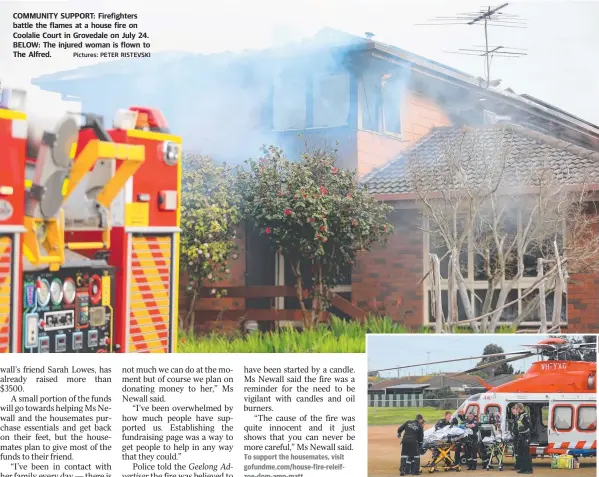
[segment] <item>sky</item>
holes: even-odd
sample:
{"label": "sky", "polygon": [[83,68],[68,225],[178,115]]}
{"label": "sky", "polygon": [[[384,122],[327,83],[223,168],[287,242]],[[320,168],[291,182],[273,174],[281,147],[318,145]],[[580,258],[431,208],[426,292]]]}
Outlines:
{"label": "sky", "polygon": [[[542,340],[543,336],[538,334],[532,335],[434,335],[430,334],[420,335],[374,335],[368,336],[367,346],[368,364],[368,370],[375,370],[401,366],[424,364],[424,365],[402,370],[400,376],[415,375],[424,375],[427,371],[426,363],[481,355],[485,346],[489,344],[495,344],[501,346],[506,353],[525,350],[524,344],[535,344]],[[471,360],[433,365],[428,365],[428,373],[441,372],[456,372],[465,370],[475,366],[479,358]],[[516,371],[526,371],[537,358],[533,357],[511,363]],[[381,373],[382,377],[397,377],[397,370]]]}
{"label": "sky", "polygon": [[[106,12],[139,13],[139,27],[149,34],[153,51],[182,51],[204,53],[268,48],[309,36],[326,26],[362,36],[368,31],[375,34],[374,39],[414,52],[477,76],[484,76],[483,58],[445,53],[484,44],[483,27],[462,25],[438,26],[430,25],[430,18],[479,10],[482,3],[469,1],[341,0],[255,0],[250,2],[228,0],[192,2],[188,0],[171,0],[167,2],[154,0],[75,0],[34,2],[30,0],[0,0],[0,78],[6,84],[23,87],[39,95],[29,84],[30,79],[41,74],[62,71],[92,63],[96,60],[73,58],[68,50],[49,59],[12,59],[12,13],[17,12]],[[515,59],[495,58],[492,65],[491,77],[502,80],[501,87],[510,87],[518,94],[527,93],[599,125],[599,61],[595,60],[599,43],[599,2],[545,1],[512,1],[505,11],[526,19],[526,28],[490,28],[489,45],[526,49],[527,57]]]}

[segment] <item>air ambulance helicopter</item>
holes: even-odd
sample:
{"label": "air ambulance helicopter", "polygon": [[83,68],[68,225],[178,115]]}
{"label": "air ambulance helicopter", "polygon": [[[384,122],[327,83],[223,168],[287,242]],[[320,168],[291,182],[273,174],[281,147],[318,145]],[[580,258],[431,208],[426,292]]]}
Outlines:
{"label": "air ambulance helicopter", "polygon": [[[502,432],[510,432],[513,417],[511,408],[518,403],[523,403],[530,417],[532,427],[530,449],[531,455],[536,457],[566,454],[576,457],[596,457],[597,438],[596,433],[596,363],[564,359],[573,351],[581,355],[582,350],[596,347],[595,343],[572,344],[562,338],[547,338],[536,344],[524,345],[531,350],[454,359],[378,370],[383,371],[419,367],[427,365],[494,357],[502,358],[452,375],[457,376],[478,371],[534,356],[539,358],[522,376],[510,382],[493,387],[479,379],[486,392],[469,396],[459,407],[452,417],[457,417],[459,411],[464,411],[464,416],[473,413],[479,420],[498,416]],[[435,431],[432,427],[425,432],[425,436]]]}

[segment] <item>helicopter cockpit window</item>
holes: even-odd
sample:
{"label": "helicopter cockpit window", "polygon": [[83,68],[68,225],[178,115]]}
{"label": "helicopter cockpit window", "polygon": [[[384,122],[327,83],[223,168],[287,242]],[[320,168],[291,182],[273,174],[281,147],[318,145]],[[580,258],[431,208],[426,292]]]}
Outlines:
{"label": "helicopter cockpit window", "polygon": [[582,431],[592,431],[596,430],[596,422],[597,418],[596,413],[596,406],[582,406],[578,408],[577,424],[577,428]]}
{"label": "helicopter cockpit window", "polygon": [[572,407],[568,406],[555,406],[553,410],[553,428],[558,431],[568,431],[572,429],[573,425],[573,411]]}
{"label": "helicopter cockpit window", "polygon": [[492,424],[498,422],[498,420],[500,413],[500,407],[496,405],[488,405],[485,409],[485,414],[487,422]]}

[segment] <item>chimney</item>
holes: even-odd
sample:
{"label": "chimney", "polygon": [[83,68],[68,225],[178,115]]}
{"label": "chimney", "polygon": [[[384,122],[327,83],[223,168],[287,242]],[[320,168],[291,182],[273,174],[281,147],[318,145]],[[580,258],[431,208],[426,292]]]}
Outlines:
{"label": "chimney", "polygon": [[372,39],[375,35],[374,33],[370,32],[365,32],[365,36],[368,40],[372,40]]}

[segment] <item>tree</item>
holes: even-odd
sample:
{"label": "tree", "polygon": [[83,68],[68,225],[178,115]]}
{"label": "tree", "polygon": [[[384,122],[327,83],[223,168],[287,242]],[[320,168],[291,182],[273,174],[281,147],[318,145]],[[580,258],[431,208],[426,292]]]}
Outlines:
{"label": "tree", "polygon": [[456,408],[458,405],[458,400],[459,396],[457,392],[452,391],[450,387],[445,387],[435,390],[425,390],[424,392],[425,406],[430,407],[447,410]]}
{"label": "tree", "polygon": [[195,306],[201,288],[207,284],[215,282],[229,275],[228,262],[235,247],[235,231],[239,221],[238,197],[231,186],[232,182],[231,170],[224,165],[216,165],[209,157],[195,154],[188,154],[183,157],[181,212],[181,234],[180,261],[182,270],[188,273],[188,282],[189,306],[186,314],[182,319],[182,328],[192,333],[195,325]]}
{"label": "tree", "polygon": [[[514,370],[512,366],[507,363],[503,363],[496,366],[485,368],[485,372],[489,378],[500,375],[510,374],[514,374]],[[504,351],[502,347],[495,344],[489,344],[485,346],[482,355],[490,355],[504,353]],[[477,367],[502,360],[506,358],[505,356],[492,356],[483,358],[477,363]]]}
{"label": "tree", "polygon": [[563,352],[559,350],[559,359],[577,361],[596,362],[597,344],[597,335],[562,335],[557,337],[566,340],[571,345],[589,344],[594,346],[592,346],[570,349]]}
{"label": "tree", "polygon": [[[360,186],[356,172],[339,169],[336,165],[336,153],[327,148],[316,148],[302,155],[300,161],[292,161],[286,158],[281,149],[271,146],[265,150],[262,159],[248,161],[249,169],[240,172],[238,180],[244,212],[271,242],[290,266],[295,278],[295,289],[303,315],[306,329],[315,325],[322,319],[322,314],[330,305],[330,289],[342,281],[348,267],[354,263],[359,252],[366,251],[376,242],[383,243],[393,227],[386,220],[391,208],[377,200]],[[304,301],[306,297],[311,301],[311,307]]]}
{"label": "tree", "polygon": [[[433,305],[441,300],[439,282],[445,281],[448,298],[445,312],[440,312],[441,306],[433,306],[435,317],[439,331],[448,331],[459,322],[468,324],[477,331],[493,333],[506,320],[516,327],[525,320],[538,319],[541,323],[541,332],[548,331],[547,321],[556,331],[564,318],[562,294],[566,293],[568,273],[599,268],[599,236],[593,229],[597,222],[597,215],[588,213],[591,205],[585,182],[593,169],[570,171],[566,167],[556,168],[548,158],[531,160],[518,152],[514,129],[496,129],[493,135],[486,129],[464,128],[439,143],[433,158],[428,150],[426,155],[416,150],[408,159],[406,167],[409,180],[416,193],[423,217],[423,228],[430,238],[432,273],[427,274],[433,291]],[[443,266],[435,266],[435,255],[440,259]],[[478,284],[476,291],[471,286],[475,280]],[[444,277],[437,269],[445,269]]]}

